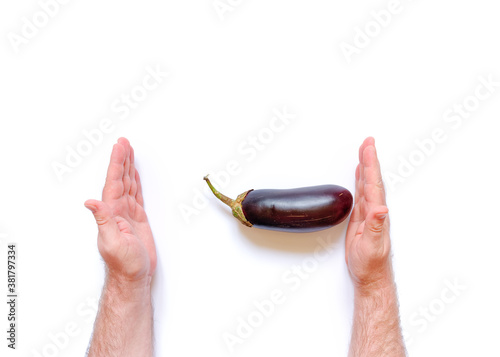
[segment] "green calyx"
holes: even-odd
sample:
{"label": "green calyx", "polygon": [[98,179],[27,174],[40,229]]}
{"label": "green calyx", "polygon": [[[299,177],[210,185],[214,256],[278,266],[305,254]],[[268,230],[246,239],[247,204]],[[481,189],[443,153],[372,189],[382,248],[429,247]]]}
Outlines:
{"label": "green calyx", "polygon": [[249,227],[252,227],[252,223],[247,220],[243,212],[242,205],[243,201],[247,195],[251,190],[249,190],[237,196],[238,197],[234,200],[228,197],[216,190],[208,178],[208,174],[203,178],[207,183],[209,187],[216,197],[232,209],[233,216],[237,218],[240,222]]}

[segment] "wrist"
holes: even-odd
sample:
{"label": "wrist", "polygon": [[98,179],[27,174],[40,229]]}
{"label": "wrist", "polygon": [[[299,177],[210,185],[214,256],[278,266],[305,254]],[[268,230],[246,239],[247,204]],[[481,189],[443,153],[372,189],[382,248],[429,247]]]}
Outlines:
{"label": "wrist", "polygon": [[367,268],[364,269],[364,274],[351,275],[354,287],[355,295],[364,296],[379,295],[377,294],[390,292],[395,289],[395,285],[393,271],[391,262],[389,260],[377,268],[373,267]]}
{"label": "wrist", "polygon": [[354,282],[354,288],[355,296],[366,297],[377,295],[390,293],[395,291],[395,283],[392,275],[385,275],[385,276],[375,279],[369,281],[359,282]]}
{"label": "wrist", "polygon": [[108,294],[114,297],[114,298],[123,302],[142,302],[149,301],[151,296],[151,277],[149,276],[136,280],[132,280],[118,274],[108,271],[106,274],[105,285],[105,289]]}
{"label": "wrist", "polygon": [[366,301],[381,300],[390,302],[396,299],[396,286],[393,280],[389,281],[378,281],[370,285],[362,286],[355,286],[354,291],[354,295],[355,301]]}

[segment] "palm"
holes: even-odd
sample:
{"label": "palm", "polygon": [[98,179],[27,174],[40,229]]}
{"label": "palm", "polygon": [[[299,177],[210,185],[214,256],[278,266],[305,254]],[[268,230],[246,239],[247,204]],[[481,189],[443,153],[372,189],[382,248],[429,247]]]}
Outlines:
{"label": "palm", "polygon": [[356,169],[356,188],[354,208],[348,225],[346,237],[346,252],[345,258],[351,275],[359,282],[370,278],[374,271],[373,267],[387,256],[390,250],[389,227],[389,219],[384,219],[382,226],[375,230],[371,224],[379,216],[387,213],[385,194],[378,160],[376,154],[373,138],[367,138],[359,149],[359,164]]}
{"label": "palm", "polygon": [[[143,205],[142,189],[139,176],[134,164],[134,152],[127,139],[120,138],[113,148],[102,197],[102,202],[96,205],[102,205],[104,211],[108,211],[109,216],[106,229],[99,229],[98,246],[100,252],[110,269],[114,269],[130,278],[141,278],[145,276],[152,276],[156,267],[156,252],[152,232]],[[95,204],[100,201],[90,200],[86,203]]]}

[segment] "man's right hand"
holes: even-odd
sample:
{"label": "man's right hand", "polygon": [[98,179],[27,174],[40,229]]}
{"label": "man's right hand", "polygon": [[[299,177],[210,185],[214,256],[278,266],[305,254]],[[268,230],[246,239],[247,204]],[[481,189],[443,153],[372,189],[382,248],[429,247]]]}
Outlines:
{"label": "man's right hand", "polygon": [[151,281],[156,267],[157,257],[152,232],[143,205],[142,191],[139,176],[134,164],[134,152],[127,139],[120,138],[113,148],[101,201],[88,199],[84,205],[93,212],[98,226],[98,249],[106,264],[106,278],[95,323],[91,342],[88,351],[88,357],[151,357],[153,353],[153,317],[151,295]]}
{"label": "man's right hand", "polygon": [[346,250],[345,259],[354,284],[358,291],[363,292],[373,287],[383,287],[393,282],[390,258],[391,245],[390,243],[388,209],[386,205],[385,193],[373,137],[369,137],[364,141],[359,150],[359,163],[356,170],[356,187],[354,208],[348,225],[346,237]]}
{"label": "man's right hand", "polygon": [[101,201],[95,200],[87,200],[84,205],[93,212],[98,228],[98,249],[108,268],[108,278],[126,282],[137,282],[150,281],[156,267],[157,260],[154,240],[150,226],[145,212],[140,179],[134,164],[134,152],[128,140],[124,138],[120,138],[113,148]]}
{"label": "man's right hand", "polygon": [[349,357],[404,357],[406,353],[400,326],[396,288],[392,271],[388,210],[386,204],[384,188],[373,138],[369,137],[362,144],[359,151],[359,164],[356,170],[356,188],[354,208],[348,225],[346,237],[346,252],[345,259],[354,284],[354,312],[351,342],[349,349]]}

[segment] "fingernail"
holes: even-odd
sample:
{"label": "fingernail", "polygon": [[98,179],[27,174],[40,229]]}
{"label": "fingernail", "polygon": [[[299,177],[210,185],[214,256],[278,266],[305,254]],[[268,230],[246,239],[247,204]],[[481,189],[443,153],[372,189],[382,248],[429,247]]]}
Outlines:
{"label": "fingernail", "polygon": [[93,213],[95,213],[97,211],[96,207],[95,207],[91,205],[86,205],[85,207],[91,211]]}
{"label": "fingernail", "polygon": [[386,218],[387,214],[385,213],[384,214],[380,214],[376,217],[380,220],[382,220]]}

